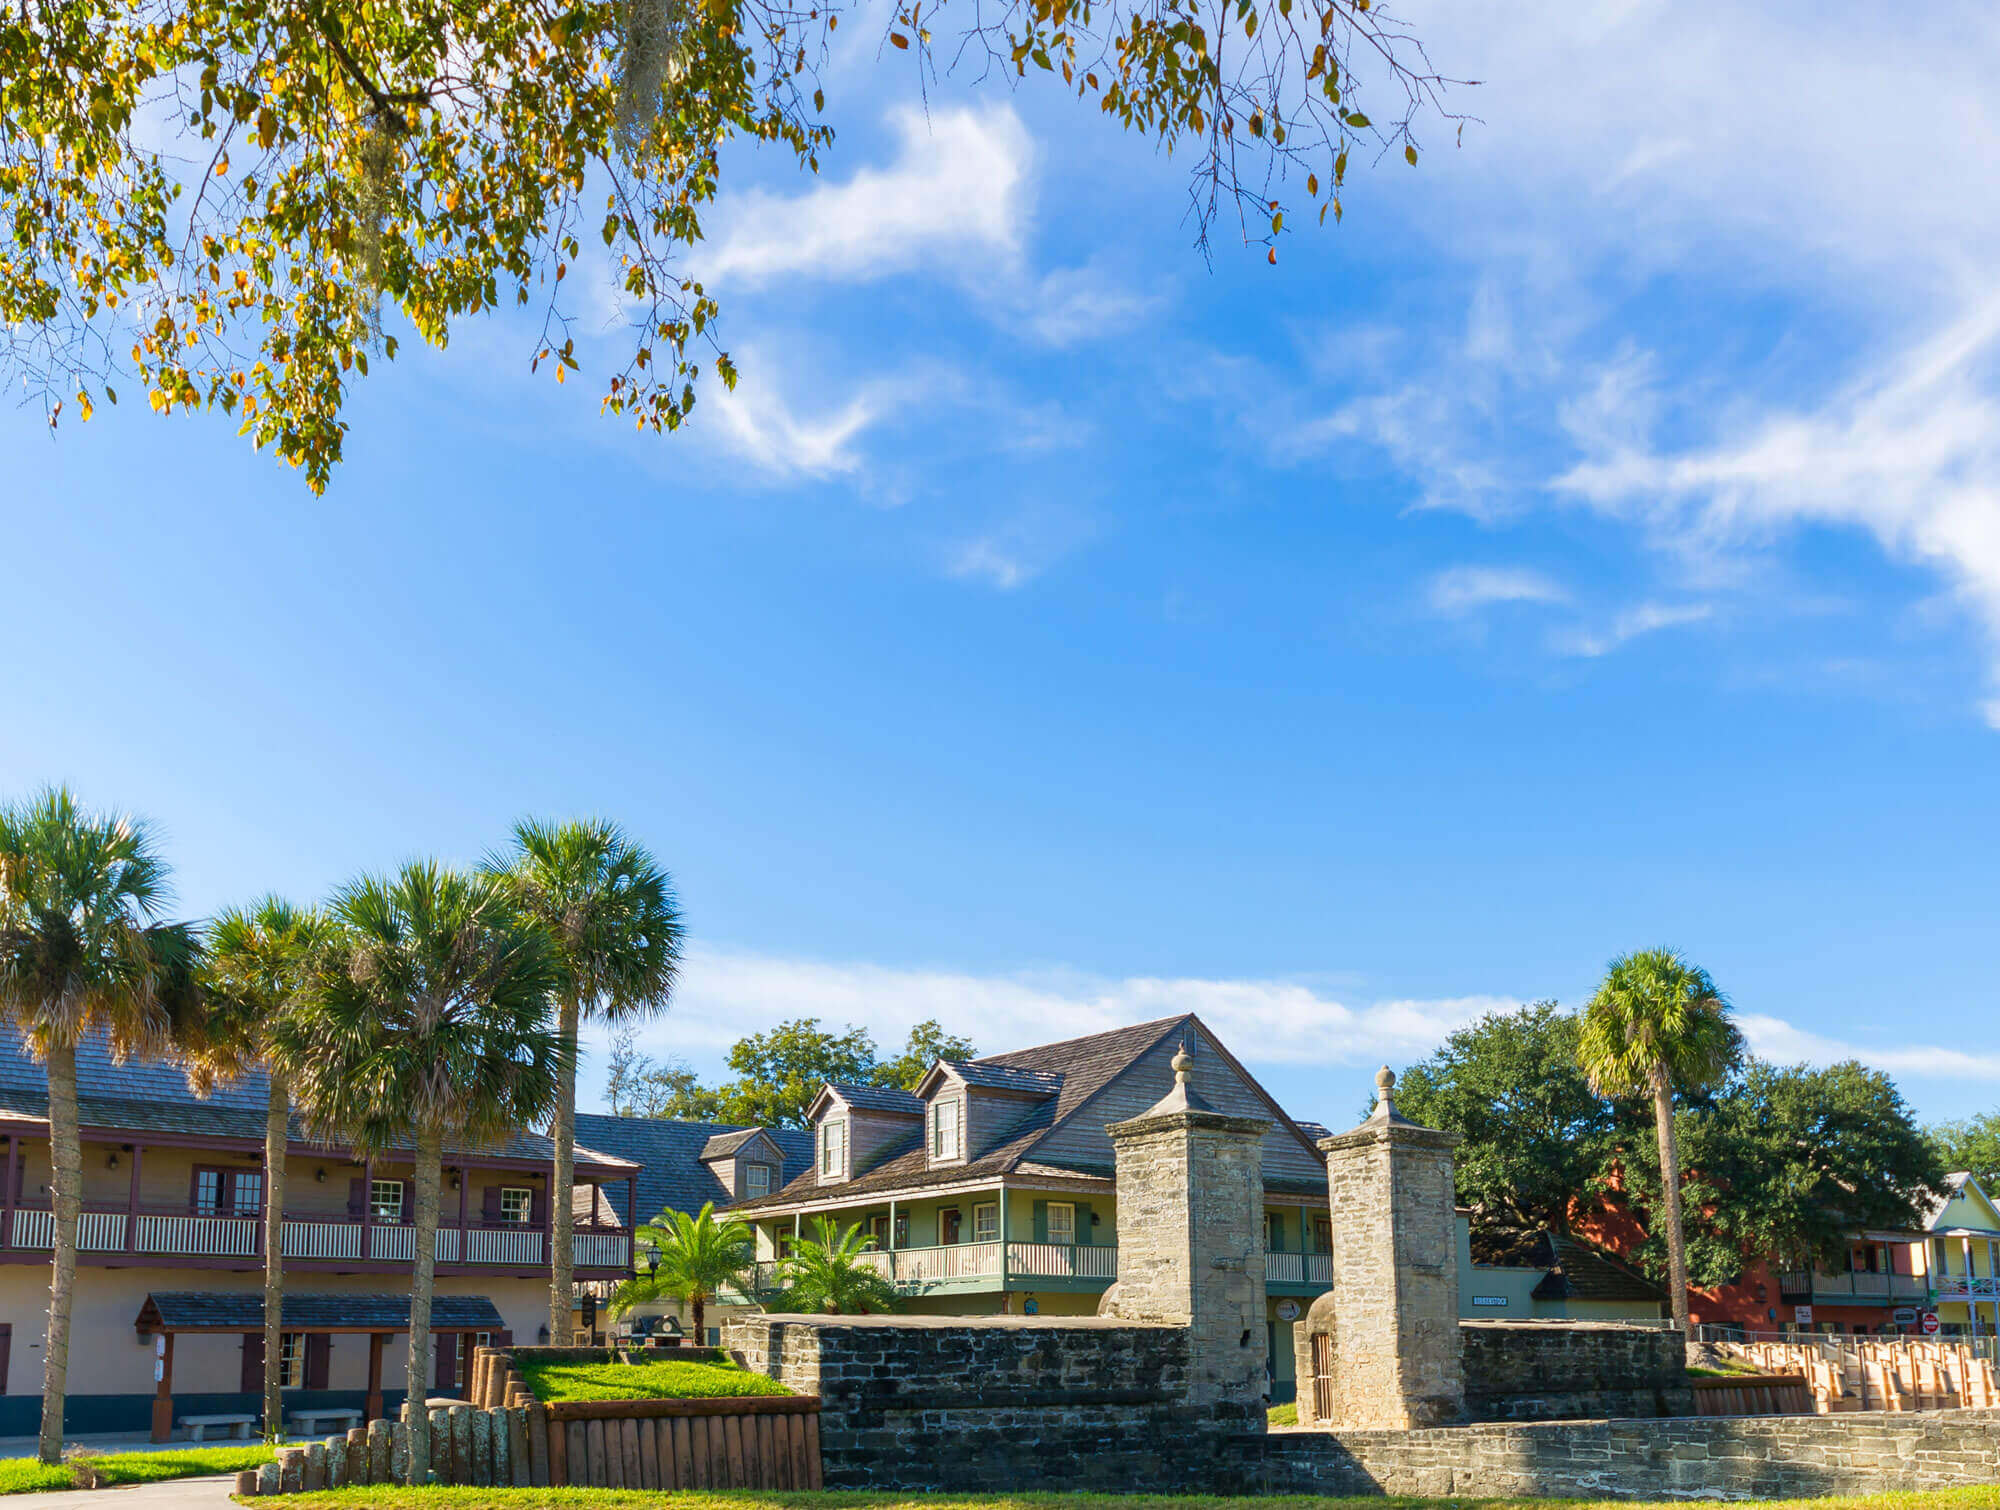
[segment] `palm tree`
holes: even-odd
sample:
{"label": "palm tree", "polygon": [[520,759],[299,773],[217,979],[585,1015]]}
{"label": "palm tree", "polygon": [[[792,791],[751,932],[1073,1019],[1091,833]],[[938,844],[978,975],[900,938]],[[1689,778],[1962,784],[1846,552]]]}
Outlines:
{"label": "palm tree", "polygon": [[1648,1095],[1652,1099],[1661,1162],[1672,1309],[1675,1324],[1685,1333],[1690,1322],[1679,1160],[1673,1117],[1675,1093],[1700,1094],[1715,1088],[1741,1056],[1742,1040],[1730,1017],[1730,1007],[1707,972],[1668,948],[1637,951],[1612,961],[1598,990],[1584,1010],[1579,1037],[1579,1059],[1594,1089],[1609,1097]]}
{"label": "palm tree", "polygon": [[648,1271],[619,1285],[606,1304],[608,1313],[613,1319],[638,1306],[670,1298],[688,1304],[695,1341],[705,1341],[705,1307],[726,1285],[741,1288],[754,1263],[754,1234],[748,1225],[736,1217],[718,1217],[711,1201],[695,1215],[669,1209],[661,1212],[658,1223],[640,1227],[634,1235],[635,1253],[642,1248],[649,1252]]}
{"label": "palm tree", "polygon": [[214,1081],[236,1079],[262,1068],[266,1072],[263,1411],[266,1439],[276,1441],[281,1431],[282,1393],[283,1216],[291,1106],[289,1066],[273,1051],[273,1028],[294,1008],[302,992],[311,950],[326,933],[319,914],[269,895],[249,908],[224,911],[210,926],[199,1017],[178,1035],[177,1052],[196,1090],[205,1094]]}
{"label": "palm tree", "polygon": [[575,1113],[575,1066],[582,1018],[614,1023],[665,1009],[679,965],[682,922],[671,879],[647,851],[606,820],[586,820],[557,824],[525,819],[514,826],[512,851],[488,857],[487,869],[505,879],[521,911],[547,933],[557,969],[558,1025],[568,1055],[553,1118],[552,1259],[549,1313],[551,1338],[565,1339],[572,1331]]}
{"label": "palm tree", "polygon": [[77,1073],[77,1044],[93,1032],[105,1035],[115,1059],[158,1050],[170,1035],[172,1020],[159,992],[163,970],[184,983],[200,939],[191,929],[157,921],[168,894],[168,872],[146,824],[129,816],[87,813],[66,788],[53,788],[24,803],[0,806],[0,1008],[46,1065],[55,1229],[38,1454],[42,1463],[60,1463],[82,1179]]}
{"label": "palm tree", "polygon": [[865,1314],[894,1311],[899,1303],[893,1283],[876,1268],[863,1262],[861,1256],[875,1244],[857,1223],[843,1232],[833,1220],[822,1216],[815,1222],[815,1237],[798,1242],[778,1268],[782,1294],[772,1302],[773,1308],[792,1312],[838,1314]]}
{"label": "palm tree", "polygon": [[317,949],[297,1009],[271,1025],[272,1055],[291,1069],[293,1095],[313,1133],[374,1155],[412,1150],[415,1220],[405,1419],[409,1428],[411,1483],[426,1483],[429,1466],[428,1414],[424,1404],[444,1150],[475,1149],[549,1117],[568,1050],[548,1020],[555,968],[544,934],[521,920],[496,880],[417,860],[392,876],[367,876],[346,885],[331,901],[328,936]]}

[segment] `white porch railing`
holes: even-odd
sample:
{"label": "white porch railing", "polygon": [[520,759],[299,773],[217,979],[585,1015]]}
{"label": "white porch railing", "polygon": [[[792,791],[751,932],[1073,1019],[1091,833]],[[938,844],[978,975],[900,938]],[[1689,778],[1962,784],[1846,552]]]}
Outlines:
{"label": "white porch railing", "polygon": [[[626,1268],[630,1261],[630,1239],[625,1233],[572,1232],[573,1264],[578,1267]],[[536,1234],[538,1251],[540,1234]]]}
{"label": "white porch railing", "polygon": [[1286,1252],[1269,1252],[1265,1255],[1267,1284],[1331,1287],[1331,1254]]}
{"label": "white porch railing", "polygon": [[17,1209],[14,1214],[13,1230],[10,1236],[12,1247],[32,1249],[54,1249],[55,1227],[53,1212],[45,1210]]}
{"label": "white porch railing", "polygon": [[259,1250],[259,1220],[247,1217],[162,1216],[142,1213],[138,1216],[136,1250],[150,1254],[181,1256],[212,1256],[255,1257]]}
{"label": "white porch railing", "polygon": [[358,1259],[362,1256],[362,1226],[352,1223],[303,1221],[287,1219],[282,1225],[282,1251],[285,1258],[333,1260]]}
{"label": "white porch railing", "polygon": [[2000,1293],[2000,1285],[1994,1278],[1985,1276],[1943,1275],[1931,1276],[1929,1284],[1940,1299],[1966,1299],[1976,1297],[1992,1297]]}
{"label": "white porch railing", "polygon": [[78,1251],[99,1252],[116,1252],[125,1249],[127,1230],[127,1213],[85,1212],[80,1215],[77,1232]]}
{"label": "white porch railing", "polygon": [[1007,1274],[1027,1278],[1070,1278],[1111,1281],[1116,1279],[1118,1249],[1113,1245],[1081,1245],[1009,1241],[1007,1256]]}

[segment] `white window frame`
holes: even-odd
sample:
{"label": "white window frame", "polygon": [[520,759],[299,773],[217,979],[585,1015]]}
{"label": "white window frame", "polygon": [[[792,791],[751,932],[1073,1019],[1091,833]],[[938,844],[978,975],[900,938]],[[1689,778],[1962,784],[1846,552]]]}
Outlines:
{"label": "white window frame", "polygon": [[837,1118],[820,1124],[819,1173],[821,1180],[843,1178],[846,1162],[846,1122]]}
{"label": "white window frame", "polygon": [[[264,1174],[262,1170],[237,1170],[231,1183],[230,1206],[232,1214],[239,1216],[254,1216],[260,1213],[263,1204],[264,1188]],[[254,1188],[254,1198],[246,1201],[246,1185]]]}
{"label": "white window frame", "polygon": [[977,1242],[996,1242],[1000,1239],[999,1222],[999,1208],[997,1202],[974,1202],[972,1209],[972,1241]]}
{"label": "white window frame", "polygon": [[528,1187],[501,1187],[499,1205],[500,1219],[505,1223],[527,1225],[532,1222],[533,1204],[533,1189]]}
{"label": "white window frame", "polygon": [[[1076,1241],[1077,1224],[1076,1207],[1072,1202],[1052,1202],[1047,1203],[1045,1211],[1046,1240],[1052,1244],[1074,1245]],[[1067,1230],[1065,1235],[1059,1235],[1057,1215],[1060,1211],[1065,1217]]]}
{"label": "white window frame", "polygon": [[306,1333],[286,1332],[280,1334],[279,1380],[281,1389],[299,1389],[304,1388],[306,1360]]}
{"label": "white window frame", "polygon": [[761,1162],[747,1162],[744,1167],[745,1199],[758,1199],[770,1194],[772,1185],[772,1171],[769,1164]]}
{"label": "white window frame", "polygon": [[[372,1220],[376,1223],[400,1223],[405,1185],[401,1179],[376,1178],[370,1181],[369,1204]],[[383,1191],[394,1190],[393,1201],[384,1201]]]}
{"label": "white window frame", "polygon": [[[964,1101],[955,1097],[934,1102],[931,1108],[931,1158],[940,1162],[960,1161],[964,1156]],[[945,1114],[950,1112],[949,1125]]]}
{"label": "white window frame", "polygon": [[455,1360],[455,1374],[454,1393],[463,1395],[468,1389],[470,1363],[476,1348],[491,1345],[493,1333],[489,1332],[457,1334],[458,1339]]}

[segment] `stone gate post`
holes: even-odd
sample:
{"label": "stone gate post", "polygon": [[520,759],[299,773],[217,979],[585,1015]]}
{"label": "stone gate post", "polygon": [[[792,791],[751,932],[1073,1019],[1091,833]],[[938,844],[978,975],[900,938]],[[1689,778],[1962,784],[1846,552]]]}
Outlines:
{"label": "stone gate post", "polygon": [[1192,1062],[1185,1048],[1173,1060],[1177,1083],[1167,1096],[1141,1116],[1108,1126],[1116,1158],[1118,1280],[1105,1294],[1099,1314],[1135,1321],[1175,1324],[1189,1328],[1189,1403],[1217,1420],[1256,1430],[1264,1429],[1268,1348],[1263,1234],[1262,1149],[1267,1120],[1221,1114],[1187,1083]]}
{"label": "stone gate post", "polygon": [[1464,1410],[1455,1229],[1454,1159],[1458,1135],[1419,1126],[1394,1111],[1394,1074],[1386,1066],[1377,1074],[1378,1106],[1363,1125],[1318,1142],[1327,1159],[1332,1237],[1332,1290],[1315,1302],[1296,1334],[1300,1423],[1351,1428],[1407,1429],[1459,1421]]}

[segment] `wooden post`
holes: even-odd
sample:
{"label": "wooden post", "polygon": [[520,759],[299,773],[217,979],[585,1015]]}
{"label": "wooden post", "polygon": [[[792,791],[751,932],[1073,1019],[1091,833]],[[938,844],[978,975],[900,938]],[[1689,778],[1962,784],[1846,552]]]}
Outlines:
{"label": "wooden post", "polygon": [[173,1424],[172,1378],[175,1336],[171,1332],[157,1333],[156,1377],[156,1390],[152,1409],[151,1440],[156,1443],[164,1443],[170,1440]]}
{"label": "wooden post", "polygon": [[0,1248],[11,1248],[14,1222],[14,1210],[16,1199],[16,1175],[18,1139],[10,1134],[5,1139],[5,1163],[4,1174],[0,1174],[0,1206]]}
{"label": "wooden post", "polygon": [[362,1232],[361,1255],[363,1259],[372,1259],[372,1229],[373,1225],[372,1206],[373,1163],[371,1155],[363,1164],[364,1171],[362,1185]]}
{"label": "wooden post", "polygon": [[140,1193],[144,1147],[135,1144],[132,1149],[127,1218],[124,1248],[127,1253],[136,1252],[136,1232]]}
{"label": "wooden post", "polygon": [[625,1268],[628,1273],[635,1274],[637,1262],[636,1247],[633,1236],[640,1222],[637,1210],[636,1175],[627,1177],[627,1203],[625,1225],[627,1252]]}
{"label": "wooden post", "polygon": [[384,1414],[382,1380],[385,1333],[369,1333],[368,1377],[365,1407],[365,1419],[371,1421],[382,1418]]}
{"label": "wooden post", "polygon": [[467,1201],[470,1184],[470,1168],[461,1160],[458,1171],[459,1183],[459,1204],[456,1261],[461,1264],[467,1262]]}

